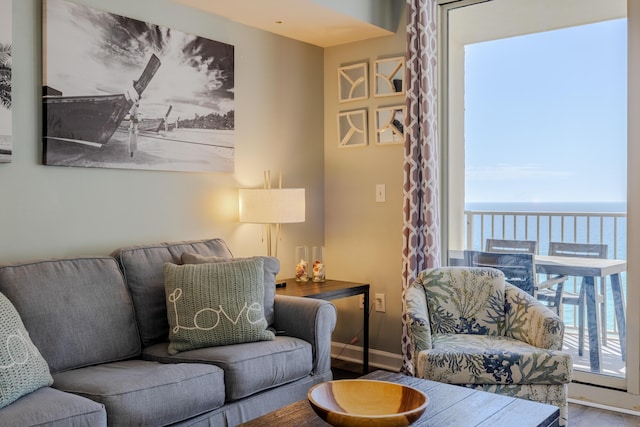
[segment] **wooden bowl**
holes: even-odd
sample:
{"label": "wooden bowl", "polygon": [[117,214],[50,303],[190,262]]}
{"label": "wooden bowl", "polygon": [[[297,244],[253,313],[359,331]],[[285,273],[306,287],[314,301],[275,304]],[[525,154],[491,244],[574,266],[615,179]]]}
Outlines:
{"label": "wooden bowl", "polygon": [[408,426],[419,418],[426,409],[428,402],[428,397],[422,392],[414,388],[394,383],[381,381],[354,379],[356,380],[338,380],[321,383],[311,388],[308,393],[308,399],[316,414],[332,426],[341,427],[376,426],[394,427],[399,426]]}

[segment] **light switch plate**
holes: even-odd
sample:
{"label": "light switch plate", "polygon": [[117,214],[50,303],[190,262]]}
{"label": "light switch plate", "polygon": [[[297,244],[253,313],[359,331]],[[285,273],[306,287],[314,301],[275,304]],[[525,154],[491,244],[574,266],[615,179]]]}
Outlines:
{"label": "light switch plate", "polygon": [[386,200],[386,191],[385,184],[376,184],[376,202],[385,202]]}

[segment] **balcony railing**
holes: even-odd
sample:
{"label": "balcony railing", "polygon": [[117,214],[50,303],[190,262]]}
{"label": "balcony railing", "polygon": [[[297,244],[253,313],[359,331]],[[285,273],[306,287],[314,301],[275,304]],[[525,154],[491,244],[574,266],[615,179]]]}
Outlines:
{"label": "balcony railing", "polygon": [[[490,211],[465,211],[466,249],[483,250],[487,238],[525,240],[537,240],[540,255],[548,254],[549,242],[555,241],[562,242],[607,244],[609,248],[608,257],[612,259],[626,259],[627,213],[611,212],[548,212]],[[604,286],[608,293],[605,297],[607,305],[607,330],[616,334],[616,326],[613,315],[613,300],[609,286]],[[564,306],[564,321],[569,328],[577,326],[575,306]],[[575,292],[578,283],[573,277],[567,284],[567,290]],[[626,274],[622,273],[621,278],[624,295],[626,293]]]}

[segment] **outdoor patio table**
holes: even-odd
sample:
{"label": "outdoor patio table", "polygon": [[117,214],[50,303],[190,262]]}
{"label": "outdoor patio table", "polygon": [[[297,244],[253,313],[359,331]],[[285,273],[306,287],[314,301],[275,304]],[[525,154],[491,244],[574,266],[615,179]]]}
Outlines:
{"label": "outdoor patio table", "polygon": [[626,270],[626,260],[552,256],[535,255],[536,272],[546,274],[555,274],[582,277],[585,294],[587,313],[587,320],[589,340],[590,364],[591,372],[600,372],[601,348],[600,344],[598,314],[596,300],[595,277],[609,277],[611,285],[622,356],[624,361],[626,354],[626,326],[624,302],[624,296],[621,289],[620,274]]}

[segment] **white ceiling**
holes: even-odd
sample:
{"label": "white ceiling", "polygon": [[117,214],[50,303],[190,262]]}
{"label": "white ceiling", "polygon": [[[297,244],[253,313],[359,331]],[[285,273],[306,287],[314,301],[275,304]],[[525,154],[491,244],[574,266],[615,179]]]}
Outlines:
{"label": "white ceiling", "polygon": [[626,17],[627,0],[534,0],[494,0],[469,7],[463,7],[453,10],[449,16],[450,21],[454,19],[456,24],[449,27],[451,38],[461,44],[473,43],[534,33],[587,24]]}
{"label": "white ceiling", "polygon": [[[373,38],[391,35],[392,31],[353,17],[312,0],[172,0],[175,2],[221,16],[236,22],[315,45],[322,47],[328,47]],[[354,0],[343,0],[349,2]]]}
{"label": "white ceiling", "polygon": [[[329,47],[352,42],[391,35],[397,28],[397,16],[392,16],[399,10],[388,6],[396,0],[171,0],[177,3],[223,17],[242,24],[322,47]],[[626,16],[626,0],[563,0],[560,4],[555,0],[494,0],[472,8],[463,7],[455,10],[455,17],[461,23],[450,36],[463,44],[519,35],[618,18]],[[387,25],[374,25],[375,20],[380,20],[380,15],[386,15]]]}

